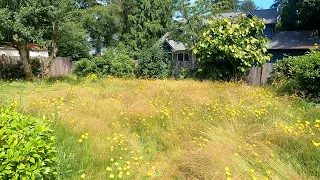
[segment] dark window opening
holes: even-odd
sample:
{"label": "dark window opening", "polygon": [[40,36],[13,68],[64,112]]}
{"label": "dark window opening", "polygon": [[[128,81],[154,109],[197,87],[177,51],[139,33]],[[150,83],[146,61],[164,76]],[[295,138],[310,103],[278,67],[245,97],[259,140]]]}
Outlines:
{"label": "dark window opening", "polygon": [[178,54],[178,61],[183,61],[183,54]]}
{"label": "dark window opening", "polygon": [[189,55],[187,54],[185,54],[185,61],[189,61]]}

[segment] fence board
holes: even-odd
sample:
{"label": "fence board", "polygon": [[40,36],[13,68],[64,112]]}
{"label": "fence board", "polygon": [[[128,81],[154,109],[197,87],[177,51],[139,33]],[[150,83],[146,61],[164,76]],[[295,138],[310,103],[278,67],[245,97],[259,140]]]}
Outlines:
{"label": "fence board", "polygon": [[[58,76],[70,74],[72,73],[72,69],[74,64],[71,59],[70,57],[57,57],[54,61],[52,67],[52,69],[49,75],[52,76]],[[0,62],[5,66],[5,64],[15,64],[19,62],[20,61],[20,57],[18,56],[6,56],[5,59],[6,62],[4,64],[3,59],[4,58],[0,58]],[[43,72],[44,70],[45,72],[45,68],[48,66],[49,60],[47,57],[35,57],[41,60],[42,65],[41,67]],[[32,58],[34,58],[33,56]],[[1,72],[1,68],[0,70]],[[1,80],[1,76],[0,78]]]}

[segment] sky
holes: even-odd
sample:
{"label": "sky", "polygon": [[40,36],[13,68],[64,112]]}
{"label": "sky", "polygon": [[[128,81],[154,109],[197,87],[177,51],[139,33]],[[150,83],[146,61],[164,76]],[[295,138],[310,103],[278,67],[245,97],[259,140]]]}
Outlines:
{"label": "sky", "polygon": [[[272,4],[273,4],[274,0],[253,0],[257,6],[262,7],[264,9],[269,9]],[[191,0],[191,2],[193,2],[196,0]]]}
{"label": "sky", "polygon": [[269,9],[271,5],[272,5],[274,1],[272,0],[254,0],[255,4],[258,6],[263,8],[264,9]]}

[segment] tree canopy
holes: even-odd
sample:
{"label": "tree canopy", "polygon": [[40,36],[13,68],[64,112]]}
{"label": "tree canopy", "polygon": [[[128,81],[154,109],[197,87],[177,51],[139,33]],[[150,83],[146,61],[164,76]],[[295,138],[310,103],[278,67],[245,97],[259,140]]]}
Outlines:
{"label": "tree canopy", "polygon": [[320,30],[320,1],[318,0],[296,0],[292,1],[280,0],[275,0],[274,4],[270,8],[278,9],[280,14],[280,29],[283,30]]}
{"label": "tree canopy", "polygon": [[202,34],[202,39],[193,51],[198,55],[200,62],[200,69],[204,75],[213,76],[208,78],[219,79],[238,79],[239,75],[241,75],[249,68],[253,66],[260,66],[270,59],[266,48],[267,38],[262,37],[265,26],[256,16],[252,19],[248,18],[244,15],[234,19],[227,18],[225,19],[217,19],[213,21],[209,21],[209,25]]}

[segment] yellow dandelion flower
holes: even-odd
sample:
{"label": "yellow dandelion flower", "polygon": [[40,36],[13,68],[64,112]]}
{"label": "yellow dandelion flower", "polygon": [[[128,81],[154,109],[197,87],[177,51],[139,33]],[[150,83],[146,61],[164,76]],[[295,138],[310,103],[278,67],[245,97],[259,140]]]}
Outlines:
{"label": "yellow dandelion flower", "polygon": [[226,171],[230,171],[230,168],[229,167],[225,167],[225,169]]}
{"label": "yellow dandelion flower", "polygon": [[250,169],[250,173],[254,173],[256,171],[254,169]]}
{"label": "yellow dandelion flower", "polygon": [[108,171],[113,171],[112,168],[108,167],[105,169]]}
{"label": "yellow dandelion flower", "polygon": [[109,177],[111,179],[113,179],[115,176],[112,174],[110,174]]}
{"label": "yellow dandelion flower", "polygon": [[152,176],[153,174],[153,172],[152,171],[148,171],[147,174],[148,176]]}
{"label": "yellow dandelion flower", "polygon": [[87,176],[84,174],[82,174],[81,177],[83,179]]}
{"label": "yellow dandelion flower", "polygon": [[80,144],[81,143],[84,141],[81,139],[78,140]]}
{"label": "yellow dandelion flower", "polygon": [[266,174],[269,175],[272,173],[268,170],[266,170]]}
{"label": "yellow dandelion flower", "polygon": [[126,175],[129,176],[130,174],[129,170],[128,172],[127,170]]}
{"label": "yellow dandelion flower", "polygon": [[313,140],[312,141],[313,145],[317,147],[319,147],[320,146],[320,142],[318,142],[318,143]]}

